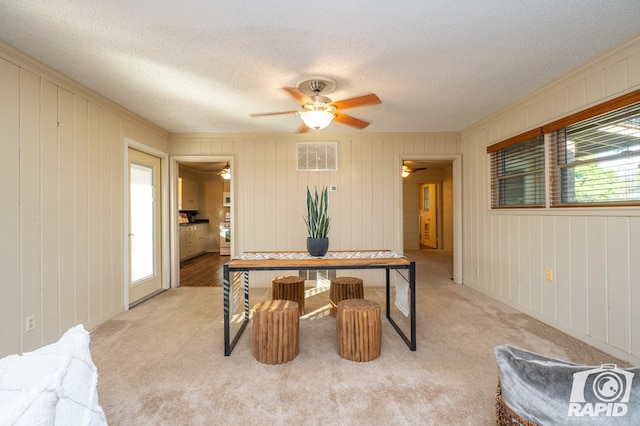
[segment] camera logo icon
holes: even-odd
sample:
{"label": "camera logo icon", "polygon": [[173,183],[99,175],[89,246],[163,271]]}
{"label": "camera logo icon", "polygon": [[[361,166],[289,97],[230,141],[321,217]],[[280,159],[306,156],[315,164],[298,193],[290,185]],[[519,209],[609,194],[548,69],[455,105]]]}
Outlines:
{"label": "camera logo icon", "polygon": [[625,387],[621,377],[619,375],[609,372],[603,372],[596,376],[593,383],[593,393],[598,399],[604,402],[613,402],[617,400],[622,400],[626,398],[622,395],[624,391]]}
{"label": "camera logo icon", "polygon": [[630,398],[634,373],[620,369],[614,364],[603,364],[601,367],[574,373],[570,399],[568,415],[572,417],[597,417],[601,415],[617,417],[626,415],[628,411],[627,404]]}

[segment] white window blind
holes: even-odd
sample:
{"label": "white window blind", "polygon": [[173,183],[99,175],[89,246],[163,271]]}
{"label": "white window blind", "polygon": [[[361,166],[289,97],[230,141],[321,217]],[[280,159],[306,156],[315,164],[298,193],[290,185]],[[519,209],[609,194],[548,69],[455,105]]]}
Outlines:
{"label": "white window blind", "polygon": [[545,162],[544,139],[541,135],[533,138],[522,141],[491,152],[491,208],[512,207],[543,207],[545,203]]}
{"label": "white window blind", "polygon": [[640,205],[640,103],[636,103],[567,126],[550,134],[552,190],[551,205],[556,207],[571,206],[606,205]]}

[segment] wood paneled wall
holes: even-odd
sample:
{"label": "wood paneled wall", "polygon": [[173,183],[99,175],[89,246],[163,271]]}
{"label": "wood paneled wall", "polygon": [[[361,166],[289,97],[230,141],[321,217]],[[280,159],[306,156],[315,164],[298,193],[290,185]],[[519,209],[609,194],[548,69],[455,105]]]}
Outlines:
{"label": "wood paneled wall", "polygon": [[[463,233],[464,283],[492,296],[589,343],[624,359],[640,365],[640,242],[640,208],[542,209],[522,209],[491,211],[489,202],[490,180],[486,147],[503,139],[586,108],[640,87],[640,37],[511,107],[463,132]],[[545,281],[545,272],[548,268],[554,271],[553,282]]]}
{"label": "wood paneled wall", "polygon": [[[398,134],[334,134],[322,132],[309,134],[255,135],[171,134],[168,148],[171,156],[233,156],[234,224],[233,240],[235,252],[274,250],[305,250],[307,233],[303,219],[306,207],[306,187],[337,185],[338,191],[329,193],[332,222],[329,237],[331,250],[390,249],[403,252],[403,240],[399,205],[402,201],[401,155],[454,155],[460,152],[460,133]],[[296,172],[296,141],[338,141],[339,170],[335,172]],[[363,277],[371,283],[380,283],[383,275],[374,272]],[[269,278],[265,276],[254,281],[266,286],[269,282]]]}
{"label": "wood paneled wall", "polygon": [[[402,251],[402,218],[397,217],[402,196],[399,156],[410,154],[463,154],[463,250],[465,283],[615,355],[640,364],[640,254],[640,213],[638,209],[528,210],[493,212],[489,210],[489,177],[486,146],[523,131],[640,87],[640,38],[463,132],[462,137],[456,133],[402,134],[214,135],[171,135],[110,102],[0,43],[0,157],[4,163],[0,170],[0,223],[4,224],[0,249],[0,356],[30,350],[55,340],[70,326],[83,322],[89,329],[124,310],[123,140],[124,136],[171,155],[226,155],[234,157],[235,251],[305,249],[304,200],[306,186],[338,185],[338,191],[331,193],[331,249],[387,248]],[[321,140],[339,142],[339,171],[329,173],[295,172],[295,142]],[[36,330],[25,333],[25,317],[36,315]],[[544,269],[554,269],[554,283],[544,282]]]}
{"label": "wood paneled wall", "polygon": [[[0,249],[0,356],[31,350],[54,341],[71,326],[82,323],[89,329],[124,310],[123,257],[123,220],[124,136],[166,152],[167,133],[26,57],[7,46],[0,44],[0,156],[2,163],[0,170],[0,221],[3,227]],[[35,314],[35,330],[25,332],[25,319]]]}

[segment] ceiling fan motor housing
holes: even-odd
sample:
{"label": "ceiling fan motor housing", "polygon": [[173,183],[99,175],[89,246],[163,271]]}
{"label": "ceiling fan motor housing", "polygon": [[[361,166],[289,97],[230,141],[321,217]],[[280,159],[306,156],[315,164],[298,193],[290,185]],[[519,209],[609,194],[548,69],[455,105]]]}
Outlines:
{"label": "ceiling fan motor housing", "polygon": [[315,80],[308,83],[309,88],[314,92],[316,93],[320,93],[324,89],[326,84],[324,82]]}
{"label": "ceiling fan motor housing", "polygon": [[328,94],[334,91],[337,87],[337,83],[333,80],[329,78],[325,77],[308,77],[298,83],[297,88],[303,93],[309,96],[315,96],[321,93]]}

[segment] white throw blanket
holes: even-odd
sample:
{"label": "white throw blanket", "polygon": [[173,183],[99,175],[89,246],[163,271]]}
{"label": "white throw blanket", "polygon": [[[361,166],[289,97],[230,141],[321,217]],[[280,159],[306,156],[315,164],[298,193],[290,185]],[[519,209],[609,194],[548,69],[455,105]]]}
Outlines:
{"label": "white throw blanket", "polygon": [[89,334],[81,324],[70,329],[56,342],[20,356],[10,355],[0,360],[0,425],[80,425],[95,426],[107,424],[104,413],[98,402],[97,387],[97,369],[91,358],[89,347]]}

